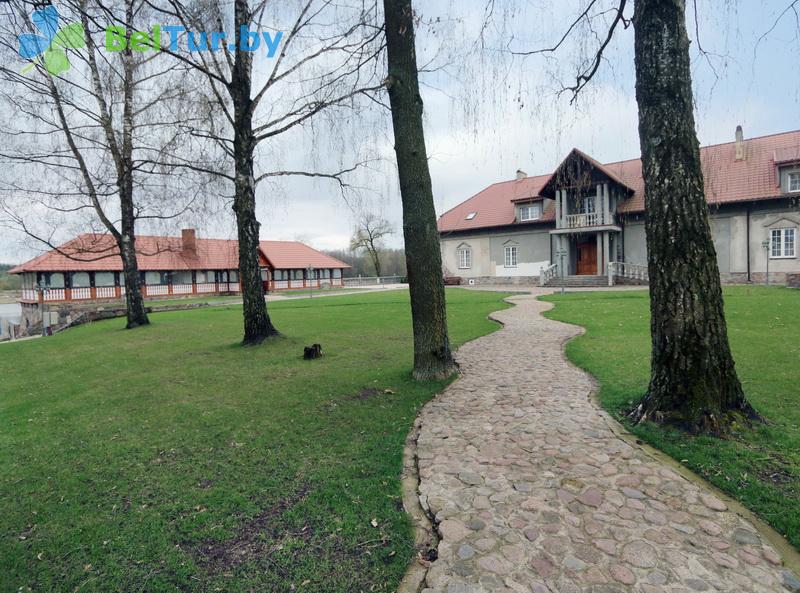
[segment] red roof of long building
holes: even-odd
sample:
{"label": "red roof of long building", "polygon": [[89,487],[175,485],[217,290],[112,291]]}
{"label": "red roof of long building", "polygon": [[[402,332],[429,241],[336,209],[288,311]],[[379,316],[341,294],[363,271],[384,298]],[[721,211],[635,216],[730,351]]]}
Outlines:
{"label": "red roof of long building", "polygon": [[[184,250],[182,237],[136,236],[137,261],[139,269],[143,271],[208,270],[226,270],[238,268],[238,241],[232,240],[195,238],[195,251]],[[122,263],[116,243],[111,235],[103,234],[82,234],[62,245],[10,270],[14,274],[30,272],[122,271]],[[291,241],[260,241],[261,254],[273,269],[326,268],[349,268],[350,266],[302,243]]]}
{"label": "red roof of long building", "polygon": [[[800,130],[745,140],[745,160],[736,160],[736,142],[731,142],[701,148],[701,158],[704,172],[707,201],[712,205],[777,198],[781,196],[775,169],[777,164],[800,162]],[[515,203],[525,198],[536,199],[552,177],[551,173],[522,179],[496,183],[441,215],[437,224],[440,232],[463,231],[482,228],[515,224]],[[633,190],[632,196],[618,204],[619,213],[635,213],[644,211],[644,187],[641,158],[598,165],[616,181]],[[553,221],[555,217],[553,200],[546,200],[542,217],[537,222]],[[471,220],[466,218],[475,212]]]}

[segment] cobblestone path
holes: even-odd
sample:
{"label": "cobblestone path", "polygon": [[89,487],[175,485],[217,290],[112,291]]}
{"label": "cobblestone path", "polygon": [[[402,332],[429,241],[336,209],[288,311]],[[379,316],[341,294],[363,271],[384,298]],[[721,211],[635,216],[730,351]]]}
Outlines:
{"label": "cobblestone path", "polygon": [[539,313],[550,306],[531,297],[516,297],[516,307],[494,314],[506,327],[459,349],[459,359],[464,376],[423,409],[417,449],[422,506],[435,514],[441,538],[438,558],[427,573],[425,593],[476,593],[486,591],[538,593],[686,593],[704,591],[783,593],[800,589],[800,583],[782,566],[780,557],[749,522],[728,509],[722,500],[613,434],[609,417],[587,398],[593,386],[587,375],[567,362],[561,349],[564,341],[580,332],[577,328],[545,319]]}

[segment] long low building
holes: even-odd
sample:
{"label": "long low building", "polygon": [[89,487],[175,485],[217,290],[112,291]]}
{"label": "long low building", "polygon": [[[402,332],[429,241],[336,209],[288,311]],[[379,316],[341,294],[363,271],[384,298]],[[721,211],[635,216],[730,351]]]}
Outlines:
{"label": "long low building", "polygon": [[[445,276],[458,276],[471,284],[512,283],[557,283],[564,277],[587,283],[602,283],[607,276],[620,279],[646,279],[647,250],[646,246],[644,185],[641,159],[602,164],[575,148],[553,173],[532,177],[519,170],[514,180],[494,184],[442,215],[438,221]],[[787,275],[800,273],[797,255],[797,237],[800,224],[800,130],[745,140],[739,126],[735,141],[700,149],[712,230],[722,280],[728,282],[764,282],[768,271],[771,282],[787,282]]]}
{"label": "long low building", "polygon": [[[144,298],[161,298],[175,296],[234,294],[240,291],[238,272],[238,242],[234,240],[200,239],[194,229],[183,229],[181,237],[136,236],[137,262],[141,277]],[[9,271],[22,277],[22,304],[36,304],[40,299],[54,303],[122,299],[125,293],[122,262],[114,238],[106,234],[84,234]],[[269,291],[343,285],[343,271],[351,266],[301,243],[290,241],[260,241],[259,257],[264,290]]]}

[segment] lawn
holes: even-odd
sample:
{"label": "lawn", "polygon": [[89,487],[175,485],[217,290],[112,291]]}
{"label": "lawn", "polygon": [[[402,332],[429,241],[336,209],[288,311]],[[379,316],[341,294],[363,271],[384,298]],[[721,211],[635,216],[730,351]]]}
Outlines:
{"label": "lawn", "polygon": [[[692,436],[651,424],[628,428],[641,438],[670,455],[739,500],[785,536],[796,548],[800,549],[800,382],[800,291],[783,288],[749,287],[726,287],[724,292],[730,339],[739,375],[749,400],[769,423],[751,429],[740,429],[728,440]],[[600,400],[602,406],[621,420],[620,411],[628,408],[644,394],[648,385],[650,357],[649,302],[646,290],[633,292],[577,293],[545,297],[557,304],[547,317],[580,325],[587,329],[586,334],[570,342],[565,351],[574,363],[592,373],[601,383]]]}
{"label": "lawn", "polygon": [[[285,337],[256,348],[240,348],[241,310],[235,306],[152,314],[153,326],[125,332],[121,319],[76,328],[51,338],[2,346],[0,363],[0,591],[77,592],[309,591],[322,592],[394,591],[414,553],[409,520],[402,510],[399,478],[403,443],[417,411],[444,383],[413,383],[409,377],[412,354],[408,293],[389,292],[272,303],[269,310]],[[448,313],[453,343],[460,344],[497,328],[486,315],[505,306],[499,293],[448,290]],[[326,355],[318,361],[301,361],[302,346],[319,341]]]}

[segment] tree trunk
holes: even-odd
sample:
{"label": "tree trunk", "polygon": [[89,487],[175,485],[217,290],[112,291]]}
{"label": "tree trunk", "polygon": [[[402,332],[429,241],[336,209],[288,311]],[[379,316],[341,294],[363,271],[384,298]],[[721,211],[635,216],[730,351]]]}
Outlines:
{"label": "tree trunk", "polygon": [[267,310],[259,264],[259,223],[256,217],[254,162],[255,138],[253,133],[251,88],[252,80],[252,52],[242,51],[239,37],[242,26],[249,27],[252,20],[247,0],[235,0],[235,22],[237,47],[231,83],[229,88],[234,108],[234,157],[235,181],[234,210],[237,222],[239,249],[239,276],[243,301],[244,345],[255,345],[279,333],[272,324]]}
{"label": "tree trunk", "polygon": [[[134,116],[133,101],[133,58],[129,43],[122,56],[123,70],[123,92],[124,96],[121,158],[117,168],[121,218],[120,222],[121,232],[118,242],[122,259],[126,288],[127,322],[128,329],[150,324],[141,292],[141,286],[135,247],[135,224],[136,216],[134,204],[133,171],[133,120]],[[129,1],[126,6],[126,17],[129,23],[133,20],[133,3]]]}
{"label": "tree trunk", "polygon": [[380,256],[379,252],[376,247],[372,247],[369,251],[370,256],[376,273],[376,277],[381,277],[382,273],[381,267]]}
{"label": "tree trunk", "polygon": [[718,264],[710,230],[699,147],[694,124],[688,37],[685,26],[685,0],[636,0],[634,15],[636,86],[646,203],[646,228],[650,285],[652,354],[650,384],[646,395],[629,415],[635,422],[650,421],[675,423],[696,432],[724,433],[737,413],[756,419],[756,414],[745,398],[729,347]]}
{"label": "tree trunk", "polygon": [[388,67],[387,84],[390,100],[403,210],[403,223],[408,282],[410,286],[414,341],[414,378],[418,380],[442,379],[451,376],[456,370],[448,339],[445,297],[440,247],[423,128],[423,104],[419,89],[412,5],[410,0],[384,0]]}
{"label": "tree trunk", "polygon": [[126,328],[130,329],[149,324],[149,319],[147,315],[141,290],[141,284],[135,250],[135,238],[132,233],[128,235],[123,228],[123,234],[118,244],[123,264],[123,274],[125,289],[127,323]]}

